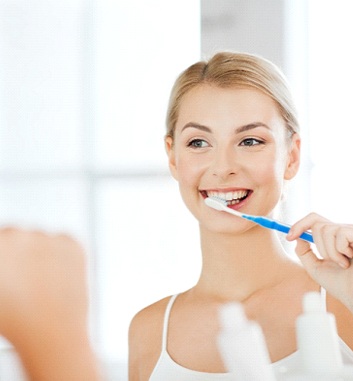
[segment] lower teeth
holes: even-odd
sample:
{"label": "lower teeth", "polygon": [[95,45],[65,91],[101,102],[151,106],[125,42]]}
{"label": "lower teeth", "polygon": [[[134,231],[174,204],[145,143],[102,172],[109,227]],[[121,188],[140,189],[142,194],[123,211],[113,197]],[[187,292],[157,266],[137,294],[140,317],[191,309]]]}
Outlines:
{"label": "lower teeth", "polygon": [[227,201],[227,205],[234,205],[240,202],[240,199],[235,199]]}

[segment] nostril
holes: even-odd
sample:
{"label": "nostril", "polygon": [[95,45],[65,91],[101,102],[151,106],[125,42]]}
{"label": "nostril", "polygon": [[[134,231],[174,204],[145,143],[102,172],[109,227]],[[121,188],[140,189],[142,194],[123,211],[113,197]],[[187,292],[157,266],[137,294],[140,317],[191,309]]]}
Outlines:
{"label": "nostril", "polygon": [[236,175],[236,172],[231,172],[223,171],[225,172],[219,171],[216,172],[215,171],[213,175],[219,177],[223,178],[225,177],[232,176]]}

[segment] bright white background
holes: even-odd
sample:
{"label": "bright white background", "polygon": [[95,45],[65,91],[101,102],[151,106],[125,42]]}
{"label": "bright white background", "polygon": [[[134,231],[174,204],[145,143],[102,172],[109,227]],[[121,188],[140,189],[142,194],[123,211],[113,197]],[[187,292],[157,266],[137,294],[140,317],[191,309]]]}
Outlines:
{"label": "bright white background", "polygon": [[[133,314],[155,300],[190,287],[197,280],[200,262],[197,225],[180,200],[176,183],[168,174],[163,144],[164,120],[170,88],[177,74],[187,66],[200,58],[200,2],[195,0],[165,1],[61,0],[0,0],[0,221],[2,225],[17,224],[54,230],[65,230],[77,236],[85,245],[90,258],[92,302],[92,337],[101,356],[108,360],[125,362],[127,354],[127,328]],[[349,0],[286,1],[285,64],[283,68],[291,82],[301,116],[305,155],[300,175],[294,184],[286,206],[289,223],[312,209],[338,221],[352,222],[351,175],[353,129],[351,116],[352,102],[350,91],[353,86],[351,38],[353,26],[350,20],[351,4]]]}
{"label": "bright white background", "polygon": [[16,224],[56,231],[68,231],[83,241],[89,255],[92,298],[92,338],[101,357],[106,361],[126,362],[128,325],[134,313],[146,305],[166,295],[191,286],[196,281],[199,269],[198,243],[196,226],[180,201],[176,184],[169,176],[163,142],[165,130],[165,115],[171,86],[179,72],[200,57],[200,5],[198,0],[162,1],[62,0],[0,0],[0,221],[1,225]]}
{"label": "bright white background", "polygon": [[331,1],[309,0],[309,28],[308,32],[309,50],[308,72],[309,84],[309,107],[308,111],[310,142],[310,156],[313,166],[310,185],[310,202],[313,209],[337,221],[353,223],[353,204],[352,200],[353,190],[352,174],[353,170],[353,121],[352,117],[353,101],[352,95],[353,83],[353,57],[352,40],[353,32],[352,13],[353,9],[351,1],[343,0]]}

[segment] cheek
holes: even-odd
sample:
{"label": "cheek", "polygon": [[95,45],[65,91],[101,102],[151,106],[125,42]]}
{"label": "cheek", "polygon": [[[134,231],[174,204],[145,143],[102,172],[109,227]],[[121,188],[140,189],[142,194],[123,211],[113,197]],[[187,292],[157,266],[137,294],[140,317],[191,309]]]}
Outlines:
{"label": "cheek", "polygon": [[178,171],[178,179],[179,185],[181,188],[186,187],[190,187],[195,186],[200,176],[200,169],[198,165],[196,165],[187,160],[179,160],[177,165]]}
{"label": "cheek", "polygon": [[256,197],[254,200],[253,208],[254,206],[253,214],[266,215],[271,216],[273,212],[276,208],[282,198],[284,182],[281,173],[283,173],[279,166],[272,162],[261,162],[257,167],[256,171],[256,175],[254,179]]}
{"label": "cheek", "polygon": [[185,204],[193,215],[197,217],[195,214],[195,202],[199,200],[199,189],[202,176],[204,172],[202,163],[194,159],[190,161],[190,158],[184,158],[177,161],[178,175],[178,183],[180,194]]}
{"label": "cheek", "polygon": [[193,159],[189,157],[178,156],[177,159],[178,180],[181,185],[193,185],[197,182],[203,171],[204,164],[203,164],[202,160],[200,161]]}
{"label": "cheek", "polygon": [[268,196],[271,197],[280,197],[282,190],[284,182],[284,177],[285,159],[282,155],[280,157],[276,155],[272,155],[265,160],[259,160],[256,165],[253,169],[252,173],[254,174],[254,182],[260,186],[264,186],[266,187],[265,191],[269,193]]}

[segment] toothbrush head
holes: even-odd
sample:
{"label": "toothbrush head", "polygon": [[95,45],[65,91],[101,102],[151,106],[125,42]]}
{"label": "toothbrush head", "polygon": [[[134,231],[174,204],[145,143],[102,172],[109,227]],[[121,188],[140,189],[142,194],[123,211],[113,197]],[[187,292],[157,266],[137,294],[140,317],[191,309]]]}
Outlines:
{"label": "toothbrush head", "polygon": [[230,209],[227,205],[227,201],[221,198],[214,196],[212,196],[205,199],[206,206],[207,205],[212,208],[219,211],[223,211],[236,216],[246,218],[247,215],[243,214],[236,210]]}
{"label": "toothbrush head", "polygon": [[220,211],[224,211],[227,206],[226,200],[223,199],[215,196],[213,196],[205,199],[205,202],[208,206]]}

